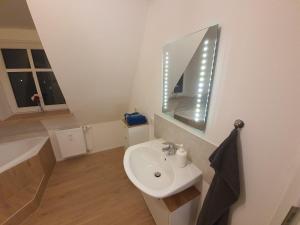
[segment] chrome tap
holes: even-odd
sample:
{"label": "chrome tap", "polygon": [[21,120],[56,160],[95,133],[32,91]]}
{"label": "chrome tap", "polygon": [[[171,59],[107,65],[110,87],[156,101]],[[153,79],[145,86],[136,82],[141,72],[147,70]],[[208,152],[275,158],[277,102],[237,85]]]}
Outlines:
{"label": "chrome tap", "polygon": [[176,152],[178,148],[177,144],[170,142],[164,142],[163,144],[168,146],[162,148],[162,151],[166,153],[166,155],[175,155]]}

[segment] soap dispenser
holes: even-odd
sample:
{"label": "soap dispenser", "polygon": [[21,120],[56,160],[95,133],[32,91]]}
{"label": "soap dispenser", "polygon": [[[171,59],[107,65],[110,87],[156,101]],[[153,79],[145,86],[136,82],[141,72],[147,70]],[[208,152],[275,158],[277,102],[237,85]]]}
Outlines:
{"label": "soap dispenser", "polygon": [[178,150],[176,152],[176,158],[177,166],[181,168],[184,168],[187,164],[187,151],[184,149],[182,144],[180,145],[178,145]]}

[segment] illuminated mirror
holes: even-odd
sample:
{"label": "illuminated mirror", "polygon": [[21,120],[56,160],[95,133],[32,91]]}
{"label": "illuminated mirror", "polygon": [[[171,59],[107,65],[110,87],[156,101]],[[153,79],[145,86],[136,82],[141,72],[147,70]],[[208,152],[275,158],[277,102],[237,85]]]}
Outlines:
{"label": "illuminated mirror", "polygon": [[184,123],[201,130],[205,130],[206,123],[213,80],[214,70],[218,38],[218,25],[215,25],[192,34],[174,42],[165,45],[163,49],[163,90],[162,111],[172,117]]}

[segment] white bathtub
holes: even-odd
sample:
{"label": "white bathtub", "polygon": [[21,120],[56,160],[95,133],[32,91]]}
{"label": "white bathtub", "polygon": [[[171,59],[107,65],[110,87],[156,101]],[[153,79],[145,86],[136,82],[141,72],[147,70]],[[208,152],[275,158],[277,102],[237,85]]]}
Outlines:
{"label": "white bathtub", "polygon": [[19,164],[24,161],[29,159],[36,155],[41,149],[45,143],[48,139],[48,137],[33,137],[35,138],[31,138],[10,142],[4,143],[0,143],[0,173],[9,169]]}

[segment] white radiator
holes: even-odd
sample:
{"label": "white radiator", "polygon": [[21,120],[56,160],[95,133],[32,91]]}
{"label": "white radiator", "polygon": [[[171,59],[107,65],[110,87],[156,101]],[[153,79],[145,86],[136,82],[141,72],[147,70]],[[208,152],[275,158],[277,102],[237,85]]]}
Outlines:
{"label": "white radiator", "polygon": [[82,128],[74,128],[72,129],[60,130],[56,131],[56,135],[59,146],[61,153],[62,158],[67,158],[79,155],[86,154],[87,152],[86,144],[83,131]]}

